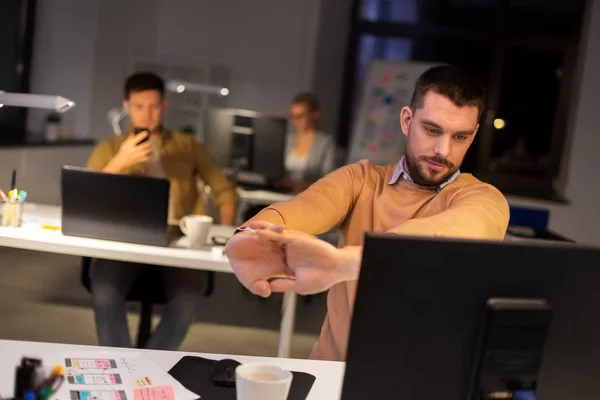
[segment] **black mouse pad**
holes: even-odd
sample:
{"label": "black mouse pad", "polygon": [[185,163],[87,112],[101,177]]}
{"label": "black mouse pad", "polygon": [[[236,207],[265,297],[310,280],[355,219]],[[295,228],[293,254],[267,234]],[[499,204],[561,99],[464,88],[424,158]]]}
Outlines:
{"label": "black mouse pad", "polygon": [[[213,365],[216,360],[207,359],[199,357],[185,356],[174,366],[169,370],[169,374],[182,384],[184,387],[202,397],[202,399],[221,400],[236,400],[236,389],[234,388],[215,386],[213,382]],[[307,397],[316,379],[314,376],[307,373],[292,371],[293,377],[291,388],[288,396],[288,400],[305,400]]]}

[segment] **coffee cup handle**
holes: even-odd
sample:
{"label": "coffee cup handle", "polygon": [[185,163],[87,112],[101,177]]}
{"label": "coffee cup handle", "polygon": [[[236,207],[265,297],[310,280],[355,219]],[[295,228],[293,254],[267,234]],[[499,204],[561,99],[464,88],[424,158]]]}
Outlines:
{"label": "coffee cup handle", "polygon": [[183,233],[185,235],[189,234],[188,233],[187,229],[186,224],[187,217],[184,217],[180,219],[179,225],[180,229]]}

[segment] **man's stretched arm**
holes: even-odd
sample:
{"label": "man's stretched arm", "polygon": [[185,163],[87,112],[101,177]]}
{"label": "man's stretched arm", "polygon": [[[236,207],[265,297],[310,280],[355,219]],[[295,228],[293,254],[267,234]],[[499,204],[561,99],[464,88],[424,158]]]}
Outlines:
{"label": "man's stretched arm", "polygon": [[[365,165],[355,164],[337,170],[317,182],[307,190],[288,202],[278,203],[262,211],[243,226],[251,225],[258,230],[269,230],[273,233],[280,233],[285,227],[314,234],[325,232],[342,223],[352,208],[364,181]],[[257,235],[243,232],[230,239],[226,246],[226,253],[238,280],[249,290],[258,295],[268,297],[273,291],[277,291],[278,280],[270,282],[271,277],[291,274],[285,262],[285,253],[279,244],[260,239]],[[280,229],[270,229],[274,224],[281,225]]]}
{"label": "man's stretched arm", "polygon": [[[316,238],[300,232],[288,231],[262,230],[256,232],[259,237],[286,245],[287,264],[296,275],[296,282],[280,282],[281,288],[276,286],[275,290],[295,290],[301,294],[311,294],[326,290],[339,282],[359,280],[363,246],[348,246],[338,249]],[[432,237],[447,237],[489,240],[503,240],[509,220],[508,204],[502,194],[488,184],[477,190],[467,191],[456,196],[450,208],[442,213],[430,217],[410,220],[388,231],[391,234]],[[353,303],[354,299],[349,297],[349,303]]]}
{"label": "man's stretched arm", "polygon": [[291,229],[316,235],[321,234],[340,226],[350,213],[355,202],[365,181],[367,165],[362,162],[340,168],[316,182],[303,192],[286,202],[276,203],[266,208],[244,224],[245,226],[252,222],[261,221],[284,225],[287,229]]}
{"label": "man's stretched arm", "polygon": [[452,200],[450,207],[445,211],[431,217],[414,219],[405,222],[391,229],[386,233],[392,233],[400,235],[444,237],[489,240],[503,240],[508,226],[509,218],[509,208],[505,197],[493,186],[486,184],[481,184],[476,187],[465,190],[457,194]]}

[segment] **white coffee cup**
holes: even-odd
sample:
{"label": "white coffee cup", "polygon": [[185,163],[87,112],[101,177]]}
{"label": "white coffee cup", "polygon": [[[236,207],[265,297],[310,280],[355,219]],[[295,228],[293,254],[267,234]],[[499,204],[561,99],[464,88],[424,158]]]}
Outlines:
{"label": "white coffee cup", "polygon": [[286,400],[288,396],[292,381],[293,376],[291,372],[275,365],[263,364],[245,364],[236,367],[236,388],[237,400],[262,400],[266,399],[273,400]]}
{"label": "white coffee cup", "polygon": [[188,239],[190,248],[201,248],[205,246],[213,221],[212,217],[204,215],[189,215],[182,218],[179,223],[180,229]]}

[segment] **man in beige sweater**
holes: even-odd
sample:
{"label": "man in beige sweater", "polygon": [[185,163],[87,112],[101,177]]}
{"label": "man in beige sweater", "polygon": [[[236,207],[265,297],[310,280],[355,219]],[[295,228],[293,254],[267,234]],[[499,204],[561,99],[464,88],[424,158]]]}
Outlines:
{"label": "man in beige sweater", "polygon": [[[458,67],[442,66],[427,70],[418,80],[409,107],[403,107],[400,117],[401,128],[407,139],[404,157],[396,165],[376,166],[366,160],[340,168],[314,184],[289,202],[275,204],[262,211],[246,224],[254,230],[235,235],[227,244],[227,254],[240,282],[255,294],[267,297],[273,292],[295,291],[302,295],[328,290],[328,312],[318,341],[310,358],[329,360],[344,360],[360,265],[364,233],[371,232],[410,235],[500,240],[504,238],[509,218],[508,205],[503,195],[491,185],[481,182],[470,174],[460,173],[459,168],[479,128],[479,120],[485,104],[485,88]],[[334,228],[339,228],[343,232],[345,247],[338,249],[313,237]],[[398,267],[402,268],[402,255],[398,254]],[[286,275],[295,279],[272,279]]]}

